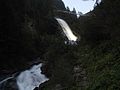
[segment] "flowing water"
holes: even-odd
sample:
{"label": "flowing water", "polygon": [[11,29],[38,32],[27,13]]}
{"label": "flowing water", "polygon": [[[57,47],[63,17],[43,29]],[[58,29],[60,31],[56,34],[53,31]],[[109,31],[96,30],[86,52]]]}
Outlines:
{"label": "flowing water", "polygon": [[54,18],[57,20],[61,27],[64,33],[70,42],[72,43],[76,41],[77,41],[78,37],[77,39],[77,36],[74,35],[71,29],[65,20],[58,18]]}
{"label": "flowing water", "polygon": [[[9,80],[11,80],[15,79],[15,82],[12,82],[13,83],[15,83],[18,89],[19,90],[33,90],[37,87],[39,87],[39,85],[49,80],[43,73],[42,75],[41,66],[42,68],[42,63],[41,63],[37,65],[35,65],[31,68],[28,70],[26,70],[22,72],[17,76],[14,76],[14,73],[13,76],[9,77],[5,79],[0,82],[0,86],[3,88],[0,88],[0,90],[7,90],[5,88],[7,87],[5,86],[9,86],[4,84],[7,84],[9,82],[10,84],[11,82],[10,83]],[[5,85],[4,87],[2,86]]]}
{"label": "flowing water", "polygon": [[40,68],[42,67],[42,64],[38,64],[40,65],[35,65],[30,69],[23,72],[17,77],[17,83],[19,90],[32,90],[36,88],[37,87],[39,87],[39,85],[49,80],[45,75],[40,72],[42,72]]}

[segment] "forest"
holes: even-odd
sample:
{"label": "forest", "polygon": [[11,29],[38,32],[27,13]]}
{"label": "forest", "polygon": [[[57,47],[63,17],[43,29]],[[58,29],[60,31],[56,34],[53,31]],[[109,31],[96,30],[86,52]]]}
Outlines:
{"label": "forest", "polygon": [[[36,90],[120,90],[120,9],[120,0],[104,0],[94,8],[94,10],[87,13],[86,16],[81,16],[77,19],[77,15],[73,14],[57,12],[57,10],[61,10],[76,13],[75,9],[72,11],[69,10],[69,7],[66,8],[62,0],[0,0],[0,12],[1,10],[0,18],[0,76],[5,75],[11,74],[16,72],[20,72],[28,68],[39,60],[36,59],[40,58],[39,62],[45,63],[46,64],[42,67],[42,71],[50,80],[42,84]],[[65,44],[64,41],[68,39],[62,34],[62,30],[60,26],[54,18],[57,17],[64,19],[69,25],[73,32],[78,38],[77,45],[73,45]],[[10,84],[3,90],[16,90],[16,86],[14,84]]]}

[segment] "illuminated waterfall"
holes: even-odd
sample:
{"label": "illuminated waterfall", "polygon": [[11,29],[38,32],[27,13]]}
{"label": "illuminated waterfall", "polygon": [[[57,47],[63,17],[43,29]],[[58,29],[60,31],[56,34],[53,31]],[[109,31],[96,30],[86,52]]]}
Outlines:
{"label": "illuminated waterfall", "polygon": [[77,39],[77,38],[73,33],[66,21],[64,21],[64,20],[59,18],[55,18],[58,22],[62,28],[62,29],[64,33],[68,39],[70,41],[74,41],[74,43]]}

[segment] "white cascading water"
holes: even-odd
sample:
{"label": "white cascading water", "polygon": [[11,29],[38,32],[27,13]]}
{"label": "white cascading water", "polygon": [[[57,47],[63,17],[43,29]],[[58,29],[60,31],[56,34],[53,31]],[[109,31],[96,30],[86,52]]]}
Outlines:
{"label": "white cascading water", "polygon": [[45,75],[41,73],[42,71],[41,70],[42,64],[38,64],[40,65],[34,65],[32,68],[21,73],[20,74],[17,78],[17,83],[19,90],[33,90],[37,87],[39,87],[39,85],[49,80]]}
{"label": "white cascading water", "polygon": [[62,28],[63,31],[67,37],[69,41],[75,41],[73,42],[77,41],[77,37],[75,36],[67,23],[67,22],[62,19],[58,18],[55,18],[58,22]]}

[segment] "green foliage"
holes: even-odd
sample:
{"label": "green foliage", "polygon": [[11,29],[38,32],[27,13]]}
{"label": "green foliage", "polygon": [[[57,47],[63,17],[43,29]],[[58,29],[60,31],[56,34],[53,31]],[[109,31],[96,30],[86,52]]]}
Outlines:
{"label": "green foliage", "polygon": [[120,44],[120,42],[118,41],[106,41],[92,48],[91,47],[87,45],[88,46],[81,46],[79,49],[79,59],[80,57],[79,63],[83,63],[86,68],[87,72],[88,72],[89,84],[86,90],[118,90],[120,89],[119,84],[120,84],[119,81],[120,80],[119,75],[120,70],[119,68],[119,64],[117,63],[120,63],[119,58],[120,60],[119,54],[120,54],[119,50],[120,48],[118,47]]}
{"label": "green foliage", "polygon": [[[42,33],[43,31],[50,32],[55,29],[50,25],[47,23],[51,22],[50,17],[52,9],[50,2],[52,1],[44,0],[44,2],[40,0],[11,0],[6,0],[8,1],[1,0],[0,3],[0,7],[1,12],[0,19],[0,41],[1,45],[0,50],[1,57],[0,58],[2,62],[1,63],[1,70],[2,68],[9,69],[13,68],[17,69],[20,68],[24,68],[24,64],[36,57],[41,53],[37,46],[40,42],[39,41],[40,38],[39,37]],[[15,64],[17,65],[13,65],[13,63]],[[17,67],[18,65],[18,68],[14,68]],[[51,31],[49,30],[50,28],[51,30]],[[47,5],[47,9],[46,7]],[[45,27],[47,28],[44,28]]]}
{"label": "green foliage", "polygon": [[[60,0],[6,0],[8,1],[0,0],[0,7],[1,12],[0,19],[0,41],[1,45],[0,50],[0,55],[1,53],[0,60],[1,60],[0,69],[10,69],[13,71],[26,68],[27,64],[35,58],[38,57],[42,58],[47,64],[44,72],[47,74],[50,79],[45,85],[41,86],[41,90],[54,90],[57,85],[63,88],[63,90],[80,90],[82,87],[77,87],[75,82],[73,76],[74,74],[73,69],[76,64],[80,64],[84,67],[87,72],[88,86],[85,86],[83,90],[120,90],[120,64],[120,34],[119,30],[120,26],[119,22],[120,17],[119,12],[120,0],[111,1],[113,0],[104,0],[99,6],[95,7],[95,10],[87,14],[88,16],[77,19],[76,15],[72,15],[54,12],[52,11],[57,9],[61,10],[65,10],[69,11],[69,8],[65,9],[64,3]],[[64,38],[61,33],[55,20],[53,15],[59,16],[67,21],[73,31],[77,36],[81,37],[81,41],[76,46],[66,45],[64,43]],[[75,10],[74,8],[74,13],[76,13]]]}
{"label": "green foliage", "polygon": [[94,10],[86,14],[86,16],[80,17],[78,22],[77,22],[75,27],[80,31],[77,32],[81,35],[82,39],[82,40],[95,44],[93,43],[98,43],[104,40],[116,39],[120,39],[119,34],[120,36],[119,29],[120,27],[118,23],[120,22],[118,19],[120,18],[119,11],[120,2],[117,0],[113,2],[109,0],[103,0]]}
{"label": "green foliage", "polygon": [[[87,70],[88,84],[83,90],[119,90],[120,88],[119,86],[120,82],[119,73],[120,71],[119,66],[120,68],[119,62],[120,64],[120,59],[119,54],[120,54],[119,50],[120,42],[120,36],[119,29],[120,27],[119,22],[120,24],[119,17],[120,19],[119,11],[120,1],[116,0],[115,1],[107,0],[103,0],[103,2],[94,9],[94,11],[88,13],[86,17],[84,15],[82,18],[82,16],[77,20],[69,15],[70,16],[65,15],[61,16],[61,14],[59,15],[63,18],[68,22],[72,29],[73,30],[79,34],[80,34],[81,37],[81,41],[77,47],[78,51],[77,52],[74,48],[72,52],[76,53],[75,54],[76,59],[76,63],[81,64],[85,67],[85,70]],[[68,88],[68,90],[79,90],[81,89],[74,85],[73,86]],[[72,55],[70,54],[69,53],[67,57],[69,57]],[[73,82],[76,83],[78,82]]]}

